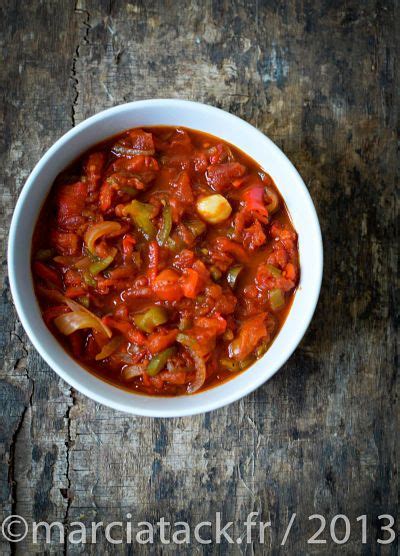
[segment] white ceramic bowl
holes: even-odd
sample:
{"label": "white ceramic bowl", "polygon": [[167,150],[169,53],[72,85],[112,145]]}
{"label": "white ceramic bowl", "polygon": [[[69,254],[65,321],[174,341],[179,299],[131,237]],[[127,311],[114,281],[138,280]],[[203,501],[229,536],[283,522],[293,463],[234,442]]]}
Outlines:
{"label": "white ceramic bowl", "polygon": [[[129,103],[106,110],[82,122],[63,136],[46,152],[27,179],[17,203],[11,223],[8,250],[8,265],[11,290],[19,317],[32,343],[46,362],[66,381],[73,387],[96,401],[116,409],[133,414],[156,417],[171,417],[197,414],[215,409],[235,401],[251,392],[271,377],[286,362],[301,340],[310,322],[316,306],[320,290],[323,265],[323,251],[320,227],[314,206],[305,184],[292,164],[276,145],[254,127],[235,116],[214,107],[188,101],[156,99]],[[35,297],[31,275],[30,263],[32,234],[39,212],[55,178],[63,169],[92,145],[132,127],[156,125],[183,126],[215,135],[235,145],[258,162],[273,178],[286,203],[299,237],[301,280],[291,309],[281,330],[266,354],[249,369],[225,383],[194,395],[171,398],[150,397],[127,392],[104,382],[85,370],[68,355],[45,326]]]}

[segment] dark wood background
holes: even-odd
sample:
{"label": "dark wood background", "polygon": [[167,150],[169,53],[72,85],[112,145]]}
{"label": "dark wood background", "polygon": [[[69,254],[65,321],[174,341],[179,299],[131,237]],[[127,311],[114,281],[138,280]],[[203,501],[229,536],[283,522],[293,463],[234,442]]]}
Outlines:
{"label": "dark wood background", "polygon": [[[376,543],[379,532],[378,514],[398,515],[399,418],[395,307],[398,233],[396,187],[398,175],[397,140],[399,109],[399,5],[398,1],[217,1],[133,2],[88,0],[83,2],[6,0],[1,3],[1,223],[2,258],[0,424],[0,487],[1,519],[14,512],[31,521],[114,521],[131,512],[134,520],[183,519],[193,524],[214,517],[217,510],[242,533],[244,517],[253,509],[272,522],[272,534],[264,545],[181,546],[178,553],[265,554],[398,554],[398,539],[388,547]],[[300,171],[316,204],[324,236],[325,266],[321,298],[312,325],[299,348],[278,374],[253,394],[224,409],[198,417],[164,420],[131,417],[100,406],[73,390],[44,363],[29,342],[14,312],[7,280],[5,247],[12,210],[27,175],[48,147],[67,130],[97,111],[127,101],[157,97],[190,98],[215,105],[240,116],[264,132],[283,149]],[[104,540],[85,548],[59,544],[55,533],[52,546],[33,545],[29,534],[23,543],[11,546],[0,536],[0,554],[91,554],[177,554],[178,547],[109,546]],[[353,530],[348,544],[336,548],[330,539],[328,525],[321,537],[328,540],[327,545],[306,545],[319,523],[307,519],[310,514],[323,513],[329,521],[337,512],[348,515]],[[357,515],[368,514],[368,541],[363,546]],[[292,512],[298,515],[285,548],[279,545]]]}

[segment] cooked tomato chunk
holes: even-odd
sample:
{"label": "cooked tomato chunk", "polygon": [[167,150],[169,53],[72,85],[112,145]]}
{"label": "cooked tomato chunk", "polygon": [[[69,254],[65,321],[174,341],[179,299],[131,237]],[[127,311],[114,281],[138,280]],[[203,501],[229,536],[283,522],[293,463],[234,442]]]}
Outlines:
{"label": "cooked tomato chunk", "polygon": [[222,164],[212,165],[207,168],[206,174],[206,178],[208,182],[216,191],[220,191],[231,184],[234,179],[241,177],[245,174],[246,168],[244,165],[237,162],[230,162]]}

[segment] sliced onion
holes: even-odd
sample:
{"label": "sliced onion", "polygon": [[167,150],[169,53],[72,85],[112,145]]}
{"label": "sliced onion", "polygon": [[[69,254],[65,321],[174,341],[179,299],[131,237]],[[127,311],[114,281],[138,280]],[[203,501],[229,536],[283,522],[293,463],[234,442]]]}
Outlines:
{"label": "sliced onion", "polygon": [[113,146],[112,151],[115,154],[119,156],[128,157],[132,157],[137,155],[141,155],[148,156],[154,155],[155,151],[154,149],[152,150],[144,150],[131,148],[116,144],[116,145]]}
{"label": "sliced onion", "polygon": [[134,357],[128,353],[119,353],[115,356],[118,360],[118,361],[124,364],[128,364],[132,365],[134,362]]}
{"label": "sliced onion", "polygon": [[126,380],[130,380],[137,377],[141,376],[144,372],[146,368],[146,363],[138,363],[140,364],[129,365],[123,368],[122,373],[123,378]]}
{"label": "sliced onion", "polygon": [[277,209],[279,204],[279,198],[277,194],[272,188],[266,187],[265,186],[264,190],[270,200],[270,202],[266,207],[267,209],[269,214],[270,214],[274,213]]}
{"label": "sliced onion", "polygon": [[113,354],[120,346],[123,340],[122,336],[115,336],[115,337],[111,339],[108,343],[103,346],[101,350],[94,358],[98,361],[106,358]]}
{"label": "sliced onion", "polygon": [[97,321],[90,315],[82,311],[73,311],[61,315],[55,318],[53,322],[62,334],[67,335],[67,336],[80,329],[93,328],[97,330],[102,332]]}
{"label": "sliced onion", "polygon": [[195,379],[192,383],[188,385],[187,389],[187,393],[190,394],[194,393],[200,389],[203,385],[205,381],[206,377],[206,366],[204,361],[200,354],[193,348],[187,347],[187,351],[188,350],[195,364],[196,374]]}
{"label": "sliced onion", "polygon": [[75,301],[64,296],[64,302],[69,306],[72,311],[76,311],[85,313],[89,315],[97,324],[94,328],[100,332],[104,334],[110,338],[112,337],[112,332],[110,328],[98,317],[92,312],[88,309],[87,309],[82,305]]}
{"label": "sliced onion", "polygon": [[[41,286],[36,286],[37,292],[47,298],[53,301],[64,303],[74,312],[80,312],[85,314],[93,320],[91,321],[97,324],[94,326],[89,326],[94,328],[104,335],[110,338],[112,337],[112,332],[110,328],[97,316],[91,311],[79,303],[67,297],[62,293],[58,290],[54,289],[48,289]],[[66,314],[61,316],[67,316],[71,313]]]}
{"label": "sliced onion", "polygon": [[101,236],[113,233],[118,233],[122,228],[120,224],[116,222],[112,221],[104,221],[93,225],[89,226],[85,234],[84,239],[86,245],[91,253],[95,253],[95,243]]}
{"label": "sliced onion", "polygon": [[196,340],[184,334],[178,334],[177,341],[184,345],[194,361],[195,367],[196,372],[195,379],[192,383],[188,385],[187,389],[187,393],[190,394],[194,393],[200,389],[203,385],[205,381],[206,377],[206,367],[205,362],[203,358],[200,354],[198,350],[198,346]]}

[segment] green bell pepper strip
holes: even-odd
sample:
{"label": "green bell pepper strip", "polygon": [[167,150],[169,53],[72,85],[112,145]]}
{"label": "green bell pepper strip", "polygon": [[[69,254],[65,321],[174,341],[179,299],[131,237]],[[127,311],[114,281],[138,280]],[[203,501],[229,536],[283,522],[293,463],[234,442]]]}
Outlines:
{"label": "green bell pepper strip", "polygon": [[83,273],[82,275],[85,283],[90,286],[95,287],[97,286],[97,282],[96,281],[91,274],[87,268]]}
{"label": "green bell pepper strip", "polygon": [[232,359],[226,358],[221,358],[220,361],[221,366],[228,370],[232,372],[237,372],[241,370],[241,366],[240,362],[237,361]]}
{"label": "green bell pepper strip", "polygon": [[95,361],[100,361],[108,357],[114,353],[121,345],[123,341],[123,340],[122,336],[115,336],[104,346],[103,346],[101,350],[95,357]]}
{"label": "green bell pepper strip", "polygon": [[243,265],[235,265],[229,269],[227,276],[227,279],[228,283],[232,289],[234,289],[239,275],[243,268]]}
{"label": "green bell pepper strip", "polygon": [[183,331],[189,329],[192,325],[192,319],[191,319],[188,317],[182,317],[180,321],[178,326],[179,330]]}
{"label": "green bell pepper strip", "polygon": [[165,366],[169,358],[173,356],[176,351],[176,347],[170,347],[161,352],[156,355],[150,360],[149,364],[146,369],[147,374],[150,376],[156,376]]}
{"label": "green bell pepper strip", "polygon": [[89,300],[89,296],[81,296],[77,298],[77,301],[86,308],[89,308],[90,301]]}
{"label": "green bell pepper strip", "polygon": [[40,249],[36,252],[35,256],[35,260],[44,261],[49,259],[53,256],[55,252],[54,249],[50,249],[52,248],[48,249]]}
{"label": "green bell pepper strip", "polygon": [[166,242],[166,247],[170,250],[175,253],[178,253],[184,246],[184,244],[182,240],[174,234],[173,236],[168,237],[168,238]]}
{"label": "green bell pepper strip", "polygon": [[269,271],[272,275],[272,276],[276,278],[280,277],[282,273],[281,270],[274,266],[270,264],[267,264],[266,266]]}
{"label": "green bell pepper strip", "polygon": [[254,362],[254,357],[249,357],[242,361],[238,361],[230,358],[224,358],[220,359],[220,363],[222,367],[223,367],[231,372],[238,372],[244,369],[245,369]]}
{"label": "green bell pepper strip", "polygon": [[160,246],[164,246],[169,238],[172,227],[172,213],[170,205],[166,204],[163,208],[162,215],[162,224],[160,229],[157,235],[157,241]]}
{"label": "green bell pepper strip", "polygon": [[230,239],[234,239],[235,235],[235,230],[233,226],[231,225],[228,229],[226,233],[227,238]]}
{"label": "green bell pepper strip", "polygon": [[92,263],[89,267],[89,271],[92,276],[96,275],[107,268],[113,261],[115,259],[111,256],[108,256],[108,257]]}
{"label": "green bell pepper strip", "polygon": [[202,221],[198,219],[192,219],[184,223],[186,226],[192,233],[195,237],[197,237],[204,233],[206,230],[206,224]]}
{"label": "green bell pepper strip", "polygon": [[179,333],[177,336],[176,341],[187,347],[196,348],[198,347],[198,344],[196,340],[192,337],[187,334]]}
{"label": "green bell pepper strip", "polygon": [[156,228],[152,222],[151,219],[154,213],[154,207],[150,204],[141,202],[137,200],[132,200],[129,204],[124,207],[122,211],[124,215],[129,215],[132,219],[134,223],[137,227],[143,234],[147,240],[154,239],[156,235]]}
{"label": "green bell pepper strip", "polygon": [[151,333],[157,325],[163,324],[168,321],[168,316],[166,311],[163,307],[156,306],[149,308],[146,312],[134,315],[134,321],[137,327],[141,330],[147,333]]}
{"label": "green bell pepper strip", "polygon": [[263,356],[266,352],[268,348],[269,342],[265,340],[263,340],[258,346],[255,350],[255,352],[254,352],[257,359],[258,359]]}
{"label": "green bell pepper strip", "polygon": [[281,289],[274,289],[269,291],[269,300],[271,308],[274,312],[282,308],[285,304],[285,298],[283,293]]}
{"label": "green bell pepper strip", "polygon": [[132,197],[134,197],[138,195],[139,191],[133,187],[128,186],[124,186],[120,188],[121,190],[122,191],[126,193]]}
{"label": "green bell pepper strip", "polygon": [[210,272],[211,276],[214,281],[217,281],[222,277],[222,273],[219,268],[214,265],[213,264],[210,268]]}
{"label": "green bell pepper strip", "polygon": [[98,262],[102,260],[102,258],[97,255],[96,254],[91,252],[90,250],[85,247],[84,248],[84,254],[89,258],[91,262]]}

